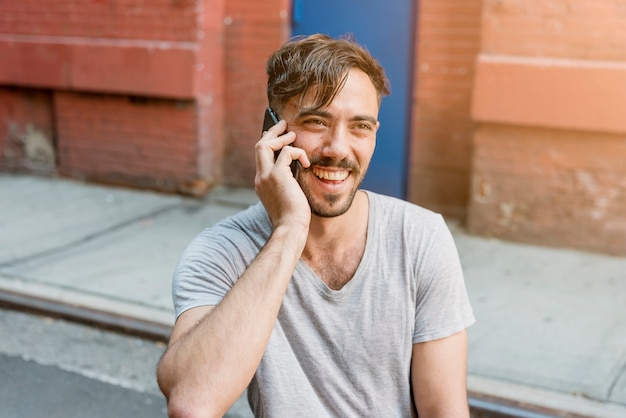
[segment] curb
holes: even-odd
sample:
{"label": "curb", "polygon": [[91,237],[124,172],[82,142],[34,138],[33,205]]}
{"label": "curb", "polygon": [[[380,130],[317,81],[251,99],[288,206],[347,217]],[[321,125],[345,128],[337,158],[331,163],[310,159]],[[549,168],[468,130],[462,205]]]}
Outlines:
{"label": "curb", "polygon": [[136,306],[124,301],[118,301],[85,294],[67,289],[61,290],[48,286],[37,284],[28,284],[8,285],[4,282],[0,286],[0,307],[32,312],[43,315],[47,315],[90,325],[155,341],[168,342],[173,324],[173,314],[145,306]]}
{"label": "curb", "polygon": [[[621,418],[626,417],[626,405],[598,401],[573,394],[553,391],[536,387],[468,374],[468,395],[470,399],[470,406],[488,411],[501,413],[506,416],[526,418],[561,417],[570,418]],[[489,405],[494,405],[503,409],[489,409]]]}

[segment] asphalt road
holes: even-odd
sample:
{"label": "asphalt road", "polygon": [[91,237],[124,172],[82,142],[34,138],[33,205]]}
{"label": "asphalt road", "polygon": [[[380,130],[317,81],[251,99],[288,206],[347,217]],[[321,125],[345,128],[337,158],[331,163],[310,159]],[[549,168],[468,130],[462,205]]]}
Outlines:
{"label": "asphalt road", "polygon": [[5,310],[0,310],[0,413],[3,418],[71,418],[75,417],[106,418],[117,417],[122,418],[167,417],[165,400],[158,390],[154,375],[154,367],[164,348],[163,344],[100,330],[86,326],[50,318]]}
{"label": "asphalt road", "polygon": [[133,418],[167,417],[163,397],[107,383],[72,372],[63,370],[56,366],[43,365],[16,357],[0,355],[0,373],[3,382],[0,388],[0,404],[2,408],[1,416],[8,418],[45,418],[82,418],[86,417],[97,418],[126,417]]}
{"label": "asphalt road", "polygon": [[[121,418],[166,417],[166,403],[156,384],[155,367],[165,347],[164,343],[112,332],[89,326],[55,318],[4,309],[0,309],[0,418],[85,418]],[[228,418],[250,418],[252,415],[244,394],[224,417]]]}

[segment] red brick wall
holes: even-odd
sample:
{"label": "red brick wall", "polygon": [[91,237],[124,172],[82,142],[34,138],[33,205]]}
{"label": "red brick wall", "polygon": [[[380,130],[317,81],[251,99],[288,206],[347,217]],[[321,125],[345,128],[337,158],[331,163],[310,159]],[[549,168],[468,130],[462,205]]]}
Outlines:
{"label": "red brick wall", "polygon": [[624,135],[490,124],[478,131],[475,138],[475,170],[470,221],[471,231],[511,240],[554,246],[565,246],[616,254],[626,254],[626,166],[626,139]]}
{"label": "red brick wall", "polygon": [[89,1],[25,0],[20,2],[0,2],[0,85],[47,89],[55,98],[48,110],[49,119],[57,121],[55,137],[60,173],[90,179],[165,190],[201,194],[222,180],[224,108],[224,84],[223,21],[225,0],[200,1],[190,0],[97,0]]}
{"label": "red brick wall", "polygon": [[193,0],[101,0],[82,1],[71,0],[21,0],[0,2],[0,33],[18,35],[63,36],[114,39],[130,39],[176,41],[195,41],[197,37],[197,9],[203,5],[210,7],[210,2],[200,2]]}
{"label": "red brick wall", "polygon": [[[0,84],[48,88],[58,92],[93,92],[103,96],[60,94],[57,101],[59,118],[73,113],[90,120],[100,120],[84,103],[105,112],[108,124],[94,122],[97,131],[90,133],[80,128],[80,122],[60,120],[58,138],[63,173],[106,181],[124,182],[143,187],[150,186],[169,190],[184,187],[175,183],[190,180],[194,175],[204,187],[223,181],[228,185],[249,186],[253,185],[254,167],[253,145],[259,138],[263,111],[266,105],[265,83],[265,62],[271,52],[284,42],[290,32],[291,0],[274,0],[265,2],[172,0],[139,1],[131,0],[57,1],[26,0],[0,3],[0,52],[12,65],[0,66]],[[175,152],[181,136],[169,127],[170,119],[180,118],[178,106],[185,102],[187,124],[193,125],[196,138],[195,158],[190,159],[187,149],[167,164],[158,150],[147,156],[149,144]],[[132,114],[141,113],[140,121],[152,125],[142,134],[141,125],[133,126],[125,113]],[[122,155],[127,148],[140,149],[139,160],[131,163]],[[99,145],[103,139],[121,147],[118,154]],[[162,129],[161,135],[150,136],[153,129]],[[167,118],[167,108],[176,115]],[[185,165],[176,170],[175,162]],[[151,169],[156,177],[150,180]],[[104,154],[109,156],[96,163]]]}
{"label": "red brick wall", "polygon": [[225,128],[225,145],[224,174],[226,184],[237,186],[253,187],[255,167],[253,147],[260,137],[264,110],[267,105],[265,64],[271,53],[279,47],[290,35],[291,0],[270,0],[262,2],[251,2],[244,0],[233,0],[227,2],[225,23],[226,85],[225,109],[227,114]]}
{"label": "red brick wall", "polygon": [[28,89],[0,87],[0,168],[6,169],[29,170],[48,172],[54,172],[57,164],[57,154],[55,144],[55,132],[52,114],[52,100],[50,92]]}
{"label": "red brick wall", "polygon": [[555,1],[533,0],[522,1],[512,0],[484,0],[484,11],[481,52],[487,54],[495,54],[592,60],[626,61],[626,56],[625,6],[623,0],[599,0]]}
{"label": "red brick wall", "polygon": [[178,102],[166,100],[135,98],[114,95],[56,92],[54,102],[58,121],[57,130],[59,137],[59,159],[61,172],[72,177],[174,191],[181,184],[194,180],[196,175],[197,131],[196,107],[194,101]]}
{"label": "red brick wall", "polygon": [[473,115],[478,123],[475,138],[472,185],[468,221],[469,231],[523,242],[569,247],[626,255],[626,120],[623,115],[626,101],[626,25],[623,2],[615,0],[586,0],[567,2],[485,0],[483,21],[481,54],[477,62],[473,98]]}
{"label": "red brick wall", "polygon": [[415,72],[416,86],[414,94],[414,109],[412,127],[411,153],[409,167],[409,200],[452,217],[464,219],[469,193],[471,162],[471,147],[473,127],[470,111],[474,65],[480,44],[481,0],[424,0],[419,2]]}
{"label": "red brick wall", "polygon": [[204,194],[212,187],[223,182],[223,162],[225,138],[224,126],[226,117],[225,100],[226,95],[225,52],[224,16],[227,2],[223,0],[209,2],[196,2],[201,8],[198,12],[198,48],[197,59],[192,71],[196,77],[195,92],[195,100],[197,108],[197,153],[196,157],[197,179],[191,183],[191,190],[188,182],[184,187],[188,189],[191,194],[196,195]]}

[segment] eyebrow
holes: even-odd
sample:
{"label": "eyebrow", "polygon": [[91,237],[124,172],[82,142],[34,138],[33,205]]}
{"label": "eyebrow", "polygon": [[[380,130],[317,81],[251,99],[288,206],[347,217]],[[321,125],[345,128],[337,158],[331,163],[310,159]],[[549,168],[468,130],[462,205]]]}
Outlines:
{"label": "eyebrow", "polygon": [[[320,110],[305,110],[300,112],[296,115],[296,119],[304,118],[310,116],[316,116],[328,119],[332,119],[333,118],[331,113],[326,111]],[[375,125],[378,121],[377,119],[371,116],[367,115],[356,115],[350,118],[350,122],[361,121],[367,121]]]}

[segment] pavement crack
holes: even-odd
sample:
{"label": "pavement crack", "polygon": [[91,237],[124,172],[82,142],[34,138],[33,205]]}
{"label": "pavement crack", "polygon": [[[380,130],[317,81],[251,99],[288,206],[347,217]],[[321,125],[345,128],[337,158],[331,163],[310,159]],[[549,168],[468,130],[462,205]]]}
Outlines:
{"label": "pavement crack", "polygon": [[612,399],[613,393],[622,377],[626,378],[626,361],[622,361],[622,366],[619,371],[615,376],[613,380],[609,386],[607,393],[607,399],[610,400]]}
{"label": "pavement crack", "polygon": [[17,266],[18,265],[59,254],[76,246],[84,244],[112,233],[116,232],[147,218],[157,217],[169,212],[182,208],[184,203],[179,202],[162,207],[151,212],[144,213],[140,215],[125,220],[117,224],[111,225],[104,229],[90,233],[80,238],[55,247],[0,263],[0,270]]}

